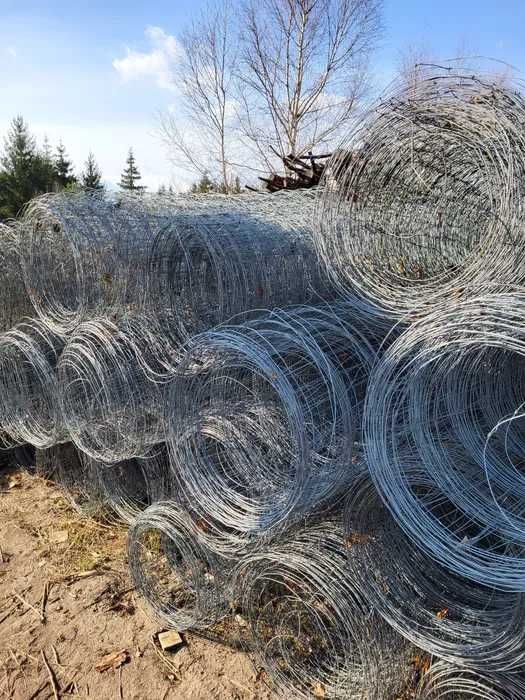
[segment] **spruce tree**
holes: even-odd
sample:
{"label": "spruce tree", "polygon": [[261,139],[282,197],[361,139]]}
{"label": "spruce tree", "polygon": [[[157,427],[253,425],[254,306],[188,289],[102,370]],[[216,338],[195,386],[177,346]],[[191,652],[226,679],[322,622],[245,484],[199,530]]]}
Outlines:
{"label": "spruce tree", "polygon": [[4,141],[4,153],[0,161],[1,172],[0,209],[0,218],[6,218],[15,217],[29,200],[35,195],[42,191],[38,175],[38,157],[35,139],[30,133],[27,125],[22,116],[18,115],[12,121],[10,129]]}
{"label": "spruce tree", "polygon": [[37,166],[38,174],[37,179],[39,180],[40,188],[45,192],[50,192],[56,189],[56,174],[53,159],[52,150],[46,135],[37,160]]}
{"label": "spruce tree", "polygon": [[164,196],[167,194],[167,190],[165,185],[163,184],[161,184],[158,189],[157,194],[160,196]]}
{"label": "spruce tree", "polygon": [[102,183],[102,177],[101,172],[92,152],[91,151],[85,164],[85,169],[82,173],[80,179],[82,187],[87,190],[102,190],[104,187]]}
{"label": "spruce tree", "polygon": [[136,163],[132,148],[130,148],[126,161],[126,167],[121,175],[119,186],[123,189],[139,193],[143,192],[146,188],[138,183],[141,179],[141,175],[136,165]]}
{"label": "spruce tree", "polygon": [[57,148],[55,160],[55,176],[60,190],[76,183],[76,178],[73,173],[72,162],[68,159],[65,147],[63,145],[61,141]]}

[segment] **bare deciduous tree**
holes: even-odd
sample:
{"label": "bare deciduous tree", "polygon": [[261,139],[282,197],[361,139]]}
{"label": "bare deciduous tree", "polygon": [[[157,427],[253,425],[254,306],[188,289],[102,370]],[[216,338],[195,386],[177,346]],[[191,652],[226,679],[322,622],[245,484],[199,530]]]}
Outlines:
{"label": "bare deciduous tree", "polygon": [[220,181],[223,190],[230,191],[239,168],[262,172],[272,171],[284,155],[299,156],[316,147],[330,146],[348,123],[367,88],[368,58],[380,32],[382,0],[216,0],[180,39],[183,53],[173,79],[179,95],[174,110],[161,118],[161,132],[175,162],[201,174],[208,173]]}
{"label": "bare deciduous tree", "polygon": [[233,67],[236,60],[237,46],[233,29],[231,8],[228,1],[214,6],[209,6],[179,39],[183,52],[173,77],[178,93],[174,110],[161,115],[160,129],[162,137],[168,146],[172,160],[180,167],[185,167],[202,175],[210,173],[220,181],[221,188],[228,192],[234,184],[234,176],[229,165],[230,151],[232,140],[232,122],[235,117],[235,108],[233,102]]}
{"label": "bare deciduous tree", "polygon": [[273,155],[300,155],[315,147],[332,143],[351,118],[367,86],[367,72],[369,55],[380,33],[382,0],[246,0],[244,7],[244,31],[242,37],[241,69],[238,75],[245,87],[240,93],[241,105],[239,115],[245,140],[270,167]]}

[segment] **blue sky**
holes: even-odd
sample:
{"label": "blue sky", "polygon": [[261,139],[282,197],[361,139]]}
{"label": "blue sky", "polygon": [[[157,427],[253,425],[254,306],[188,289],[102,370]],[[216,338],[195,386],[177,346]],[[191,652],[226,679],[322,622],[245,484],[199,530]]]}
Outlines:
{"label": "blue sky", "polygon": [[[206,0],[157,0],[153,3],[137,3],[121,0],[61,1],[45,0],[0,0],[0,136],[5,135],[10,119],[17,113],[22,113],[39,139],[46,133],[53,146],[61,136],[79,170],[92,148],[108,180],[117,181],[128,149],[132,144],[146,184],[155,189],[161,182],[182,186],[192,179],[187,175],[174,171],[155,132],[158,112],[176,106],[176,95],[167,78],[170,61],[176,60],[178,35]],[[425,48],[434,55],[450,59],[462,48],[470,53],[503,60],[525,72],[525,0],[439,0],[385,0],[385,33],[372,62],[375,83],[378,87],[388,83],[401,51],[411,45]]]}

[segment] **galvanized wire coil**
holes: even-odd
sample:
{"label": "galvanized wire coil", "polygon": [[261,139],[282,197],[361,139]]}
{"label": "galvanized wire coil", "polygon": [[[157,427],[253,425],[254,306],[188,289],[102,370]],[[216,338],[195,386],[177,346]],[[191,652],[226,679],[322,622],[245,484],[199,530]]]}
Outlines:
{"label": "galvanized wire coil", "polygon": [[502,290],[525,280],[523,256],[525,157],[525,97],[520,85],[508,72],[503,79],[500,72],[476,72],[455,61],[442,66],[418,66],[413,75],[397,81],[351,132],[327,169],[330,174],[320,202],[314,234],[319,254],[342,292],[360,293],[390,317],[424,313],[453,297],[480,294],[491,284]]}
{"label": "galvanized wire coil", "polygon": [[490,674],[472,670],[467,667],[449,664],[443,661],[435,661],[423,676],[415,697],[420,700],[522,700],[525,696],[525,681],[523,677],[515,674]]}
{"label": "galvanized wire coil", "polygon": [[24,285],[19,250],[19,227],[15,221],[9,225],[0,223],[0,279],[3,303],[0,309],[0,332],[6,331],[27,317],[31,317],[35,314]]}
{"label": "galvanized wire coil", "polygon": [[524,447],[525,343],[525,297],[522,291],[508,294],[496,294],[450,304],[412,325],[388,348],[371,375],[366,400],[363,431],[369,471],[380,494],[395,519],[408,536],[434,559],[455,573],[483,585],[507,591],[525,592],[525,559],[523,555],[525,539],[525,484],[522,471]]}
{"label": "galvanized wire coil", "polygon": [[382,503],[377,492],[367,478],[350,492],[346,506],[344,524],[349,555],[349,564],[363,594],[378,613],[400,634],[431,655],[484,672],[503,672],[523,670],[525,663],[525,595],[518,593],[504,593],[472,583],[443,568],[415,545],[403,533]]}
{"label": "galvanized wire coil", "polygon": [[368,605],[347,565],[347,554],[341,522],[339,516],[328,516],[324,520],[295,529],[271,542],[265,548],[242,557],[234,572],[234,592],[238,603],[249,623],[253,639],[256,666],[263,667],[280,696],[298,698],[324,697],[329,698],[397,698],[412,684],[414,648],[390,629]]}
{"label": "galvanized wire coil", "polygon": [[129,530],[128,545],[128,560],[134,585],[147,601],[156,616],[171,627],[181,631],[189,629],[204,630],[215,624],[229,612],[228,580],[231,567],[208,548],[206,532],[199,523],[192,519],[186,510],[173,501],[161,501],[150,506],[139,515]]}
{"label": "galvanized wire coil", "polygon": [[313,248],[311,226],[315,194],[251,195],[180,195],[173,197],[130,196],[107,194],[61,193],[35,198],[28,206],[20,223],[23,239],[21,251],[26,286],[37,313],[57,332],[69,333],[81,322],[95,316],[147,309],[161,318],[174,313],[186,334],[205,328],[247,309],[302,302],[327,291],[328,286]]}
{"label": "galvanized wire coil", "polygon": [[84,474],[89,482],[82,485],[85,490],[89,490],[95,484],[96,491],[101,494],[105,504],[123,521],[131,526],[145,509],[156,502],[173,498],[175,494],[165,445],[158,445],[147,458],[136,458],[113,464],[107,464],[94,460],[84,453],[80,453],[80,458],[85,470]]}
{"label": "galvanized wire coil", "polygon": [[156,206],[156,200],[130,196],[64,192],[57,194],[49,194],[33,199],[27,207],[19,225],[22,232],[21,256],[26,286],[32,302],[38,314],[57,332],[68,333],[86,318],[115,311],[136,310],[143,307],[147,292],[147,277],[148,259],[151,243],[158,231],[167,221],[167,209]]}
{"label": "galvanized wire coil", "polygon": [[27,443],[40,448],[45,448],[67,439],[59,407],[56,365],[63,347],[63,340],[39,320],[27,320],[0,334],[0,426],[6,437],[7,444],[12,446]]}
{"label": "galvanized wire coil", "polygon": [[312,225],[316,195],[314,191],[305,190],[297,192],[281,192],[277,194],[245,194],[239,196],[212,195],[179,197],[172,201],[177,208],[168,225],[160,230],[153,245],[150,262],[151,297],[161,302],[153,305],[153,310],[162,315],[167,305],[187,335],[212,327],[241,312],[304,303],[332,294],[313,247]]}
{"label": "galvanized wire coil", "polygon": [[58,364],[58,377],[60,389],[60,402],[65,426],[77,447],[94,459],[110,464],[137,457],[147,457],[164,438],[162,393],[164,383],[170,375],[172,363],[177,363],[176,351],[157,326],[143,315],[125,315],[113,320],[106,318],[96,318],[81,324],[67,341]]}
{"label": "galvanized wire coil", "polygon": [[186,345],[186,352],[168,389],[165,404],[165,431],[173,470],[187,501],[217,534],[217,542],[222,541],[223,552],[242,550],[252,538],[265,536],[274,528],[282,527],[290,518],[299,518],[332,502],[363,467],[359,454],[353,449],[360,431],[362,402],[368,374],[376,355],[372,345],[373,329],[368,333],[359,310],[347,305],[321,307],[296,307],[287,311],[278,310],[237,325],[225,325],[196,336]]}

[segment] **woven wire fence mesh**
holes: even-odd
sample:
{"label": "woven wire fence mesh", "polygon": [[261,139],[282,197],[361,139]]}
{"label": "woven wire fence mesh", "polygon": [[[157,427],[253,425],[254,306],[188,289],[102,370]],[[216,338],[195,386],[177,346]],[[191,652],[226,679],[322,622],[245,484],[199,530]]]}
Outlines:
{"label": "woven wire fence mesh", "polygon": [[0,226],[0,271],[6,302],[0,313],[0,431],[3,447],[38,451],[53,477],[66,487],[78,509],[90,512],[92,502],[111,509],[129,527],[128,558],[133,583],[165,625],[210,636],[249,650],[280,697],[397,700],[452,698],[525,698],[525,490],[524,486],[525,324],[524,259],[525,101],[518,82],[508,76],[472,72],[460,64],[418,67],[409,80],[398,82],[363,119],[331,160],[322,190],[264,194],[157,197],[68,193],[47,195],[30,202],[20,221]]}

